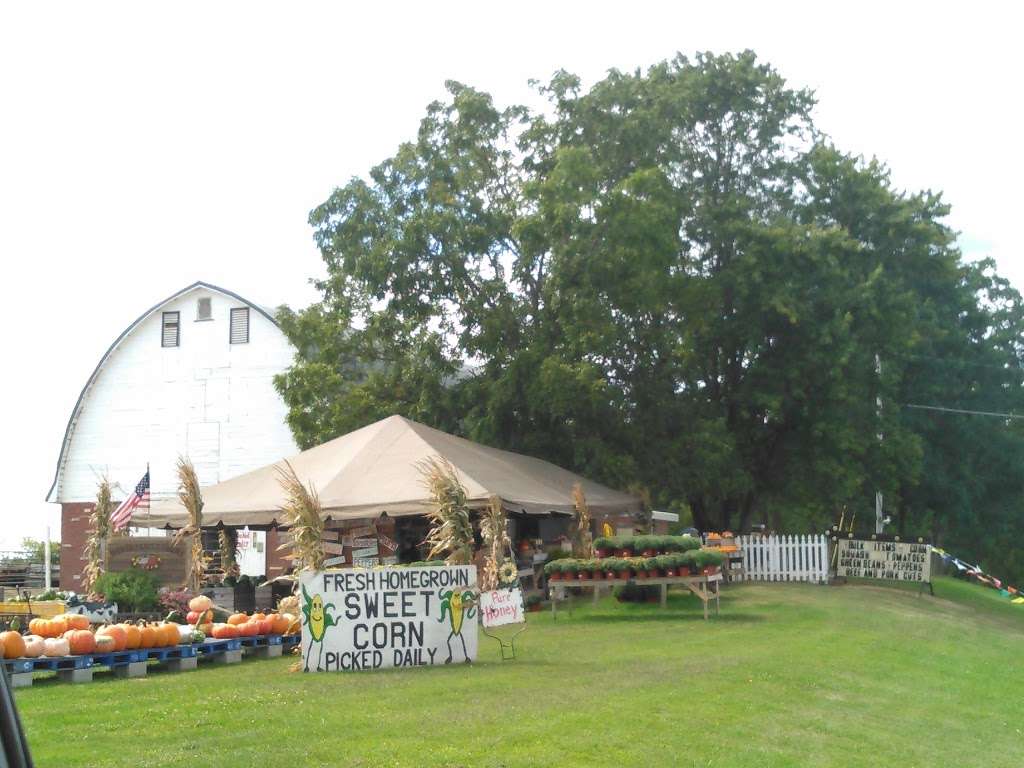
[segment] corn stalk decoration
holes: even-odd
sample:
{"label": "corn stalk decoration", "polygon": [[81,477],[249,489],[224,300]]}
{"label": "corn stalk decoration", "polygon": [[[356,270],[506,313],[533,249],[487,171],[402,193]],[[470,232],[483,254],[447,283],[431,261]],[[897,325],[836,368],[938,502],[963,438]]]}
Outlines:
{"label": "corn stalk decoration", "polygon": [[218,544],[221,562],[221,567],[224,573],[225,578],[232,577],[237,578],[240,574],[240,569],[237,560],[237,537],[235,532],[226,528],[222,528],[218,534]]}
{"label": "corn stalk decoration", "polygon": [[572,537],[573,557],[583,559],[589,559],[593,557],[591,525],[591,516],[580,482],[573,485],[574,515]]}
{"label": "corn stalk decoration", "polygon": [[428,514],[431,528],[424,543],[429,546],[428,560],[443,554],[448,565],[467,565],[472,562],[474,539],[466,491],[459,479],[453,466],[443,458],[432,457],[416,463],[416,467],[422,476],[422,482],[433,504]]}
{"label": "corn stalk decoration", "polygon": [[283,466],[277,465],[278,482],[285,495],[285,502],[279,509],[283,521],[289,530],[290,540],[278,547],[279,551],[291,550],[288,556],[295,562],[296,571],[307,570],[318,571],[323,569],[325,557],[323,545],[323,527],[322,508],[317,494],[314,488],[304,486],[289,461],[284,461]]}
{"label": "corn stalk decoration", "polygon": [[87,594],[91,593],[97,581],[104,571],[104,564],[106,544],[112,533],[110,517],[115,507],[111,499],[111,489],[109,479],[103,476],[98,485],[96,502],[90,515],[90,532],[85,546],[84,553],[87,562],[84,571],[83,591]]}
{"label": "corn stalk decoration", "polygon": [[515,584],[518,578],[517,565],[508,555],[511,550],[511,544],[507,531],[507,518],[499,497],[491,496],[487,509],[481,517],[480,526],[486,557],[480,584],[482,590],[490,591],[502,586]]}
{"label": "corn stalk decoration", "polygon": [[186,540],[189,545],[188,567],[186,573],[185,586],[194,592],[198,592],[205,577],[207,564],[202,545],[202,513],[203,503],[198,478],[193,465],[188,458],[179,456],[176,469],[179,481],[178,498],[188,514],[189,519],[187,524],[176,532],[172,542],[176,545]]}

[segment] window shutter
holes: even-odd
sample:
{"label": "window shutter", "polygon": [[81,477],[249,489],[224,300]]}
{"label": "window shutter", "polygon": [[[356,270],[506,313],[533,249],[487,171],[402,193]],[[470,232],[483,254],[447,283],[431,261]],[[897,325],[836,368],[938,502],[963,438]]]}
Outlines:
{"label": "window shutter", "polygon": [[164,312],[162,315],[162,334],[161,343],[162,347],[178,347],[180,342],[180,312]]}
{"label": "window shutter", "polygon": [[243,344],[249,342],[249,308],[232,308],[230,312],[230,344]]}
{"label": "window shutter", "polygon": [[197,321],[212,320],[212,299],[208,297],[198,298],[197,307]]}

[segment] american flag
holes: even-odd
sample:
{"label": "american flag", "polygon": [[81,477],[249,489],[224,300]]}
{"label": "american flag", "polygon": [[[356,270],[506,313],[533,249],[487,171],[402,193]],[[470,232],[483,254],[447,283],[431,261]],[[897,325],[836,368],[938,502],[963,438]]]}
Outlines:
{"label": "american flag", "polygon": [[139,508],[150,509],[150,474],[148,468],[145,474],[135,487],[134,493],[118,506],[111,516],[111,523],[115,531],[125,528],[129,523],[135,510]]}

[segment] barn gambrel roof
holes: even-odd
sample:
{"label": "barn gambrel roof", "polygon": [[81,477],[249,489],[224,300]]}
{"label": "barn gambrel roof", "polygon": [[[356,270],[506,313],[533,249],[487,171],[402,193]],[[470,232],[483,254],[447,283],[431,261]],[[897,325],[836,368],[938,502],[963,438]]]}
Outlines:
{"label": "barn gambrel roof", "polygon": [[201,281],[197,281],[159,302],[144,312],[129,325],[114,341],[104,353],[81,391],[69,418],[62,443],[53,481],[45,499],[48,503],[57,501],[56,494],[77,420],[87,396],[107,361],[120,345],[142,322],[169,303],[191,292],[202,289],[216,292],[245,304],[258,312],[272,322],[276,326],[280,327],[273,314],[265,308],[246,299],[235,292]]}

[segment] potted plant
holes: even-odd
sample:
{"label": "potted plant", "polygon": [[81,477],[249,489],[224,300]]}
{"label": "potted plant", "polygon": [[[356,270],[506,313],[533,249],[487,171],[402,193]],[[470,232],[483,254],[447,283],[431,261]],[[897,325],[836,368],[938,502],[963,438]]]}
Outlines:
{"label": "potted plant", "polygon": [[586,561],[586,566],[590,574],[590,578],[594,580],[604,580],[604,573],[602,569],[600,560],[596,559],[590,559]]}
{"label": "potted plant", "polygon": [[663,554],[655,557],[654,559],[657,570],[660,575],[664,577],[671,577],[675,575],[674,570],[674,566],[670,555]]}
{"label": "potted plant", "polygon": [[614,543],[611,538],[602,536],[594,539],[593,544],[594,554],[597,559],[602,559],[610,557],[613,552]]}
{"label": "potted plant", "polygon": [[560,571],[562,575],[562,579],[568,581],[575,580],[577,574],[579,570],[579,561],[572,558],[565,558],[558,561],[561,565]]}
{"label": "potted plant", "polygon": [[724,559],[722,553],[711,550],[699,550],[702,575],[711,575],[718,572]]}
{"label": "potted plant", "polygon": [[614,578],[618,580],[627,580],[630,578],[631,566],[629,561],[624,558],[613,558],[612,568],[615,574]]}
{"label": "potted plant", "polygon": [[526,596],[525,601],[525,609],[529,612],[537,612],[541,610],[541,605],[542,599],[540,595],[535,593],[533,593]]}
{"label": "potted plant", "polygon": [[562,574],[561,567],[564,560],[556,560],[546,563],[544,566],[544,573],[549,581],[558,581],[562,580]]}
{"label": "potted plant", "polygon": [[600,562],[601,568],[606,579],[611,580],[615,579],[617,575],[617,563],[619,562],[619,558],[611,557],[602,559]]}
{"label": "potted plant", "polygon": [[620,558],[625,558],[632,557],[634,552],[634,539],[630,537],[616,537],[614,547],[616,556]]}
{"label": "potted plant", "polygon": [[661,568],[658,556],[647,557],[644,565],[649,578],[655,578],[659,577]]}
{"label": "potted plant", "polygon": [[695,572],[696,566],[694,557],[696,550],[690,550],[679,554],[675,556],[676,562],[677,575],[683,577],[691,576]]}
{"label": "potted plant", "polygon": [[648,535],[636,537],[634,541],[634,552],[647,558],[653,557],[657,554],[657,550],[660,543],[659,537]]}
{"label": "potted plant", "polygon": [[591,560],[577,560],[577,564],[575,576],[577,580],[590,580],[592,577]]}

